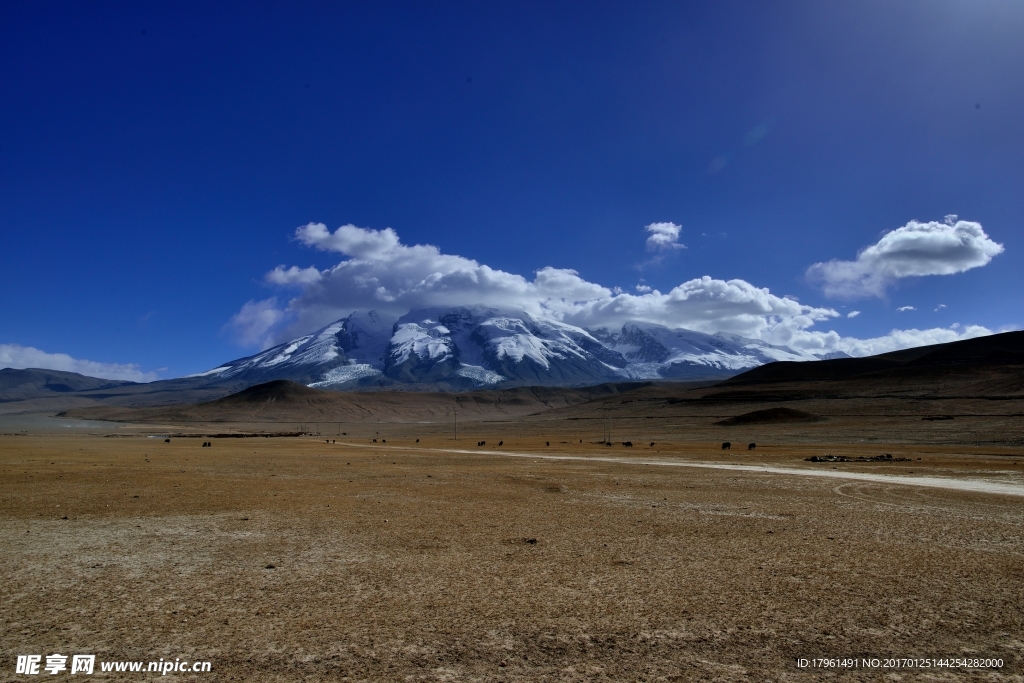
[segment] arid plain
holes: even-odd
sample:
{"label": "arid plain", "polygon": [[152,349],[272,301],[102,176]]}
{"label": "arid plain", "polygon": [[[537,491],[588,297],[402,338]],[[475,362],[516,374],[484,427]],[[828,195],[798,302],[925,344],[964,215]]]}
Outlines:
{"label": "arid plain", "polygon": [[[1016,399],[983,410],[969,401],[935,421],[935,404],[913,400],[913,408],[885,407],[885,417],[851,404],[798,403],[827,418],[805,423],[714,424],[765,402],[690,405],[665,398],[665,387],[640,387],[609,399],[516,417],[467,413],[454,440],[454,418],[308,423],[305,437],[213,438],[212,434],[286,430],[283,422],[110,423],[76,434],[0,435],[3,606],[0,621],[3,680],[26,680],[13,674],[15,654],[84,652],[109,660],[209,659],[214,673],[167,676],[167,680],[367,681],[802,680],[1024,680],[1024,451]],[[798,657],[1000,658],[1001,669],[814,669],[797,667]],[[829,454],[855,459],[884,453],[894,461],[812,463],[804,458]]]}
{"label": "arid plain", "polygon": [[[577,389],[521,388],[453,394],[382,391],[338,393],[275,380],[207,403],[133,404],[140,388],[113,401],[94,394],[55,397],[49,414],[38,400],[0,404],[0,568],[3,578],[0,623],[1,678],[13,681],[17,654],[95,654],[100,661],[209,660],[211,674],[172,674],[167,680],[308,681],[578,681],[1024,680],[1024,358],[1018,332],[862,359],[766,365],[720,384],[627,383]],[[857,668],[813,668],[818,659],[855,663]],[[963,660],[995,660],[999,666],[943,666]]]}

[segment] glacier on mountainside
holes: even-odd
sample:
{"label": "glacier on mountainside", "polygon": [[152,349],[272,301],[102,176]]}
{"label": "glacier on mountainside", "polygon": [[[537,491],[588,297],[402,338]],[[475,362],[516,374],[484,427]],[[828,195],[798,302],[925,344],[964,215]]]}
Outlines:
{"label": "glacier on mountainside", "polygon": [[347,384],[361,379],[378,377],[382,376],[382,372],[378,369],[368,364],[350,364],[352,365],[339,366],[325,372],[319,380],[308,384],[308,386],[315,388],[329,388]]}
{"label": "glacier on mountainside", "polygon": [[472,365],[462,365],[456,372],[457,375],[469,379],[479,385],[491,385],[500,383],[506,381],[505,377],[480,366]]}

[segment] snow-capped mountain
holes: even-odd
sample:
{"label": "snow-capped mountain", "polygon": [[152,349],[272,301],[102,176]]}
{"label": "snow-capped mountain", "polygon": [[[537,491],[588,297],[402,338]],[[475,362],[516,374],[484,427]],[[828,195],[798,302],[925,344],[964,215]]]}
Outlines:
{"label": "snow-capped mountain", "polygon": [[774,360],[816,360],[816,356],[734,335],[708,334],[644,323],[628,323],[619,330],[588,330],[551,319],[537,318],[527,313],[483,307],[418,309],[394,321],[375,312],[356,312],[313,333],[246,358],[236,360],[196,376],[215,382],[229,380],[255,383],[287,378],[318,388],[346,389],[355,387],[407,384],[454,390],[497,385],[582,385],[629,379],[702,379],[729,376]]}
{"label": "snow-capped mountain", "polygon": [[416,310],[397,321],[385,363],[384,374],[394,379],[404,381],[444,380],[458,386],[502,383],[558,385],[575,385],[605,381],[618,377],[613,372],[627,364],[620,355],[606,348],[586,330],[551,320],[537,319],[522,311],[512,312],[482,307],[460,308]]}
{"label": "snow-capped mountain", "polygon": [[592,331],[607,347],[621,354],[630,363],[621,373],[633,379],[697,379],[711,375],[731,375],[774,361],[795,361],[818,360],[819,357],[762,341],[734,335],[719,333],[712,335],[684,329],[671,329],[660,325],[647,323],[628,323],[618,332]]}
{"label": "snow-capped mountain", "polygon": [[233,361],[193,377],[208,377],[211,381],[244,380],[253,384],[278,379],[288,379],[315,387],[356,386],[362,383],[372,383],[381,376],[380,369],[393,332],[393,321],[372,311],[354,313],[311,334],[271,348],[252,356]]}

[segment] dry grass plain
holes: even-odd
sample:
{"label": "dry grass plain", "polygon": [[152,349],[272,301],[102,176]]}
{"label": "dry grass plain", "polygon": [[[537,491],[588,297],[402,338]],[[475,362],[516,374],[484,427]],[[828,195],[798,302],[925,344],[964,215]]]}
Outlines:
{"label": "dry grass plain", "polygon": [[[166,676],[165,680],[286,681],[585,681],[1024,680],[1024,498],[873,482],[592,460],[592,456],[731,463],[977,479],[1024,484],[1024,448],[900,443],[883,449],[910,462],[811,464],[802,459],[813,454],[878,455],[878,443],[818,444],[777,439],[753,452],[723,452],[710,440],[602,447],[564,420],[561,433],[520,423],[464,425],[457,443],[435,429],[407,426],[374,445],[367,434],[310,438],[215,439],[212,449],[199,446],[206,438],[145,439],[144,429],[121,428],[122,438],[58,435],[0,436],[0,574],[3,578],[0,622],[0,680],[31,680],[13,673],[17,653],[95,653],[100,660],[150,660],[179,657],[213,662],[213,674]],[[1002,669],[826,672],[798,669],[797,657],[999,657]],[[582,456],[585,461],[503,457],[501,451]]]}

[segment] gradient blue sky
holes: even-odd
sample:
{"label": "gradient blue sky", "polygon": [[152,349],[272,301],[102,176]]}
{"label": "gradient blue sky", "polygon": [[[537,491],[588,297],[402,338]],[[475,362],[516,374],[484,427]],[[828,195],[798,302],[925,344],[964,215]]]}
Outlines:
{"label": "gradient blue sky", "polygon": [[[1024,277],[1024,2],[983,0],[931,2],[492,3],[2,3],[0,17],[0,343],[105,363],[136,364],[142,372],[168,377],[197,372],[256,350],[241,343],[228,323],[246,302],[287,296],[263,279],[276,265],[327,268],[342,258],[299,243],[294,229],[310,222],[395,230],[405,245],[427,244],[527,278],[546,266],[575,269],[586,281],[631,291],[641,281],[664,292],[691,278],[738,279],[842,314],[813,328],[859,338],[878,337],[893,329],[975,324],[994,330],[1021,327]],[[958,274],[900,278],[881,296],[833,299],[805,275],[812,263],[854,259],[858,251],[912,220],[941,221],[947,213],[978,224],[1006,250],[984,265]],[[676,222],[686,249],[645,250],[646,224]]]}

